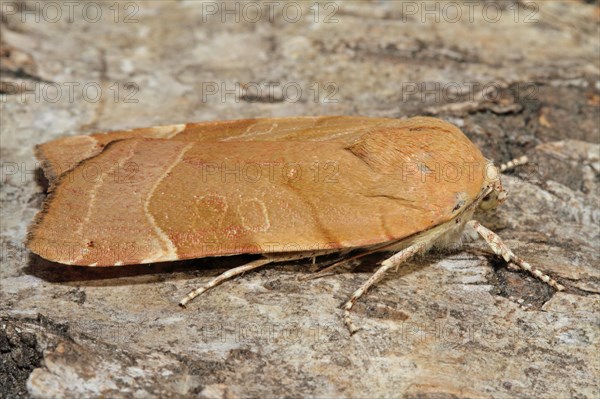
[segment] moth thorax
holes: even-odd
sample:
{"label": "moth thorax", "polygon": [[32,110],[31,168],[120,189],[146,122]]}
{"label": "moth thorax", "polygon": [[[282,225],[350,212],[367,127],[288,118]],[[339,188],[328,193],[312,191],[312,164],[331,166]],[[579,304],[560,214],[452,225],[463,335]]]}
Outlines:
{"label": "moth thorax", "polygon": [[448,250],[458,249],[462,244],[466,222],[471,220],[474,211],[469,211],[458,216],[446,223],[438,227],[440,229],[433,243],[433,247],[437,249]]}

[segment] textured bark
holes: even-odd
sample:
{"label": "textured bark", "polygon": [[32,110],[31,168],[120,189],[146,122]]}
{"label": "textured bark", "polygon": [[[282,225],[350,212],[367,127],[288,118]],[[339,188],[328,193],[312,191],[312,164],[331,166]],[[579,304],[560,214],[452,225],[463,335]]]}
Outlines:
{"label": "textured bark", "polygon": [[[2,3],[0,66],[1,207],[0,396],[206,397],[223,398],[266,396],[454,398],[598,398],[599,295],[598,222],[600,68],[597,6],[583,2],[539,1],[533,17],[522,2],[483,2],[473,9],[473,23],[464,6],[462,17],[453,23],[445,2],[437,3],[440,18],[424,15],[422,2],[348,2],[335,9],[321,3],[318,16],[301,2],[304,18],[295,23],[275,9],[273,21],[249,22],[206,12],[197,2],[137,2],[135,15],[121,3],[116,23],[111,1],[102,5],[102,22],[94,23],[77,8],[70,23],[66,6],[60,19],[35,21],[36,2]],[[103,269],[63,266],[44,261],[23,249],[26,230],[45,197],[44,183],[34,157],[35,145],[61,136],[208,120],[335,114],[392,117],[433,115],[457,124],[487,157],[501,163],[526,153],[533,163],[504,176],[504,185],[511,193],[506,203],[492,213],[477,215],[483,224],[498,233],[517,254],[567,287],[561,294],[524,273],[511,270],[480,242],[467,243],[462,250],[417,258],[382,281],[355,305],[354,323],[364,328],[351,338],[343,326],[341,305],[385,256],[366,257],[354,272],[299,282],[314,267],[304,261],[269,267],[226,283],[192,302],[186,311],[176,307],[183,295],[222,272],[249,260],[234,257]],[[228,96],[223,90],[263,82],[280,82],[270,96],[267,89]],[[86,83],[103,90],[98,101],[81,91]],[[57,83],[62,95],[55,101],[50,85]],[[302,88],[301,99],[294,101],[291,86]],[[495,9],[502,9],[502,18],[493,22]]]}

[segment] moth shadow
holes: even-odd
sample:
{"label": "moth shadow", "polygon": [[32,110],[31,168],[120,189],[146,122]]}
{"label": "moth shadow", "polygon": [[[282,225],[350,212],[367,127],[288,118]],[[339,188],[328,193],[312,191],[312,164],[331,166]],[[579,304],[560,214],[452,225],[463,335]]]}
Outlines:
{"label": "moth shadow", "polygon": [[[214,277],[225,271],[257,259],[256,255],[242,255],[206,258],[146,264],[97,267],[67,265],[49,261],[31,253],[28,263],[23,272],[51,283],[82,286],[117,286],[143,284],[160,281],[169,281],[186,280],[201,277]],[[320,258],[315,265],[308,259],[277,263],[262,267],[290,273],[297,273],[299,277],[308,277],[315,272],[342,259],[337,255],[328,255]],[[358,261],[349,261],[351,271],[343,266],[332,274],[353,273],[374,273],[383,261],[393,253],[383,252],[368,255],[363,257]],[[415,258],[399,267],[397,272],[389,273],[386,278],[398,278],[424,268],[442,258],[445,254],[433,252]]]}
{"label": "moth shadow", "polygon": [[36,168],[34,172],[34,178],[37,184],[42,188],[44,193],[47,193],[50,185],[49,181],[45,175],[44,174],[42,168]]}
{"label": "moth shadow", "polygon": [[215,276],[229,269],[246,263],[256,258],[255,256],[239,256],[196,259],[168,262],[132,265],[97,267],[67,265],[46,260],[35,254],[30,254],[28,263],[23,272],[49,282],[69,285],[86,286],[116,286],[142,284],[159,281],[172,281],[196,278],[200,276]]}

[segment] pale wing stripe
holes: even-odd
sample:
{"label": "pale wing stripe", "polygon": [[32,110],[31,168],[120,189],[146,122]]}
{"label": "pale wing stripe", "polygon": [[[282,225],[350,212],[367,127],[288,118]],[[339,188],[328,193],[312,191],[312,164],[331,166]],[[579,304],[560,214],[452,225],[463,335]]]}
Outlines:
{"label": "pale wing stripe", "polygon": [[91,157],[97,154],[96,150],[96,145],[98,144],[98,140],[90,135],[82,135],[78,136],[74,136],[74,139],[81,138],[85,138],[92,143],[91,144],[87,149],[86,147],[85,154],[80,158],[83,160]]}
{"label": "pale wing stripe", "polygon": [[189,143],[184,148],[179,155],[169,167],[164,172],[160,178],[156,182],[149,192],[144,204],[144,212],[147,218],[148,222],[153,228],[157,236],[163,243],[166,249],[167,250],[160,255],[145,259],[140,263],[150,263],[162,260],[173,259],[177,259],[177,248],[165,232],[159,227],[154,218],[149,211],[149,203],[155,191],[164,178],[168,175],[177,164],[179,164],[189,149],[193,147],[194,143]]}
{"label": "pale wing stripe", "polygon": [[[253,124],[247,127],[243,133],[239,135],[226,137],[220,141],[234,141],[237,139],[252,138],[261,137],[259,136],[269,135],[279,124],[273,121],[269,129],[254,131],[250,130],[256,127],[256,124]],[[282,129],[278,131],[281,132],[286,130]],[[292,129],[288,129],[291,131]]]}
{"label": "pale wing stripe", "polygon": [[[94,185],[90,191],[90,195],[86,214],[83,220],[79,224],[76,230],[75,237],[82,237],[84,229],[89,223],[96,203],[97,192],[104,182],[104,176],[101,177]],[[131,147],[127,156],[120,162],[116,162],[111,166],[105,176],[110,176],[117,166],[121,167],[132,158],[134,154],[134,150],[138,143],[134,143]],[[81,260],[85,254],[85,252],[81,250],[79,257],[73,262],[77,262]]]}
{"label": "pale wing stripe", "polygon": [[172,125],[161,127],[167,129],[172,129],[172,131],[168,134],[167,139],[171,139],[181,132],[186,129],[187,124],[175,124],[177,125]]}

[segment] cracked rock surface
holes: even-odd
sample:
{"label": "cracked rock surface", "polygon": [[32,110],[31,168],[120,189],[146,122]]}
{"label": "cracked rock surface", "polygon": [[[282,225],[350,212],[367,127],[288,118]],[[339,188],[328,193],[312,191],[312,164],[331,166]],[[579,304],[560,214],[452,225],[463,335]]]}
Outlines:
{"label": "cracked rock surface", "polygon": [[[470,20],[466,7],[456,22],[445,2],[439,2],[439,20],[423,14],[422,3],[383,2],[309,3],[297,3],[303,15],[297,21],[277,7],[270,21],[264,3],[244,2],[264,9],[261,21],[224,14],[191,1],[118,3],[118,15],[109,3],[96,3],[102,11],[101,23],[76,8],[71,22],[66,8],[58,21],[50,13],[35,21],[36,2],[24,1],[2,9],[0,47],[1,262],[0,267],[0,397],[192,397],[213,398],[268,397],[541,398],[598,398],[600,371],[598,360],[600,301],[599,271],[600,75],[597,7],[584,1],[539,1],[533,10],[511,1],[477,3]],[[398,117],[433,115],[457,124],[488,157],[502,163],[526,153],[532,163],[503,176],[510,199],[494,212],[476,215],[482,223],[499,234],[516,253],[566,286],[560,294],[527,274],[509,269],[480,242],[466,243],[462,250],[419,257],[388,276],[355,305],[354,321],[363,329],[350,338],[342,322],[340,306],[386,255],[366,256],[355,271],[307,281],[297,279],[315,269],[308,262],[291,262],[249,273],[199,297],[184,311],[176,306],[183,295],[218,274],[249,259],[240,257],[98,269],[57,265],[31,255],[22,247],[28,226],[46,196],[33,153],[34,145],[65,135],[203,120],[329,114]]]}

